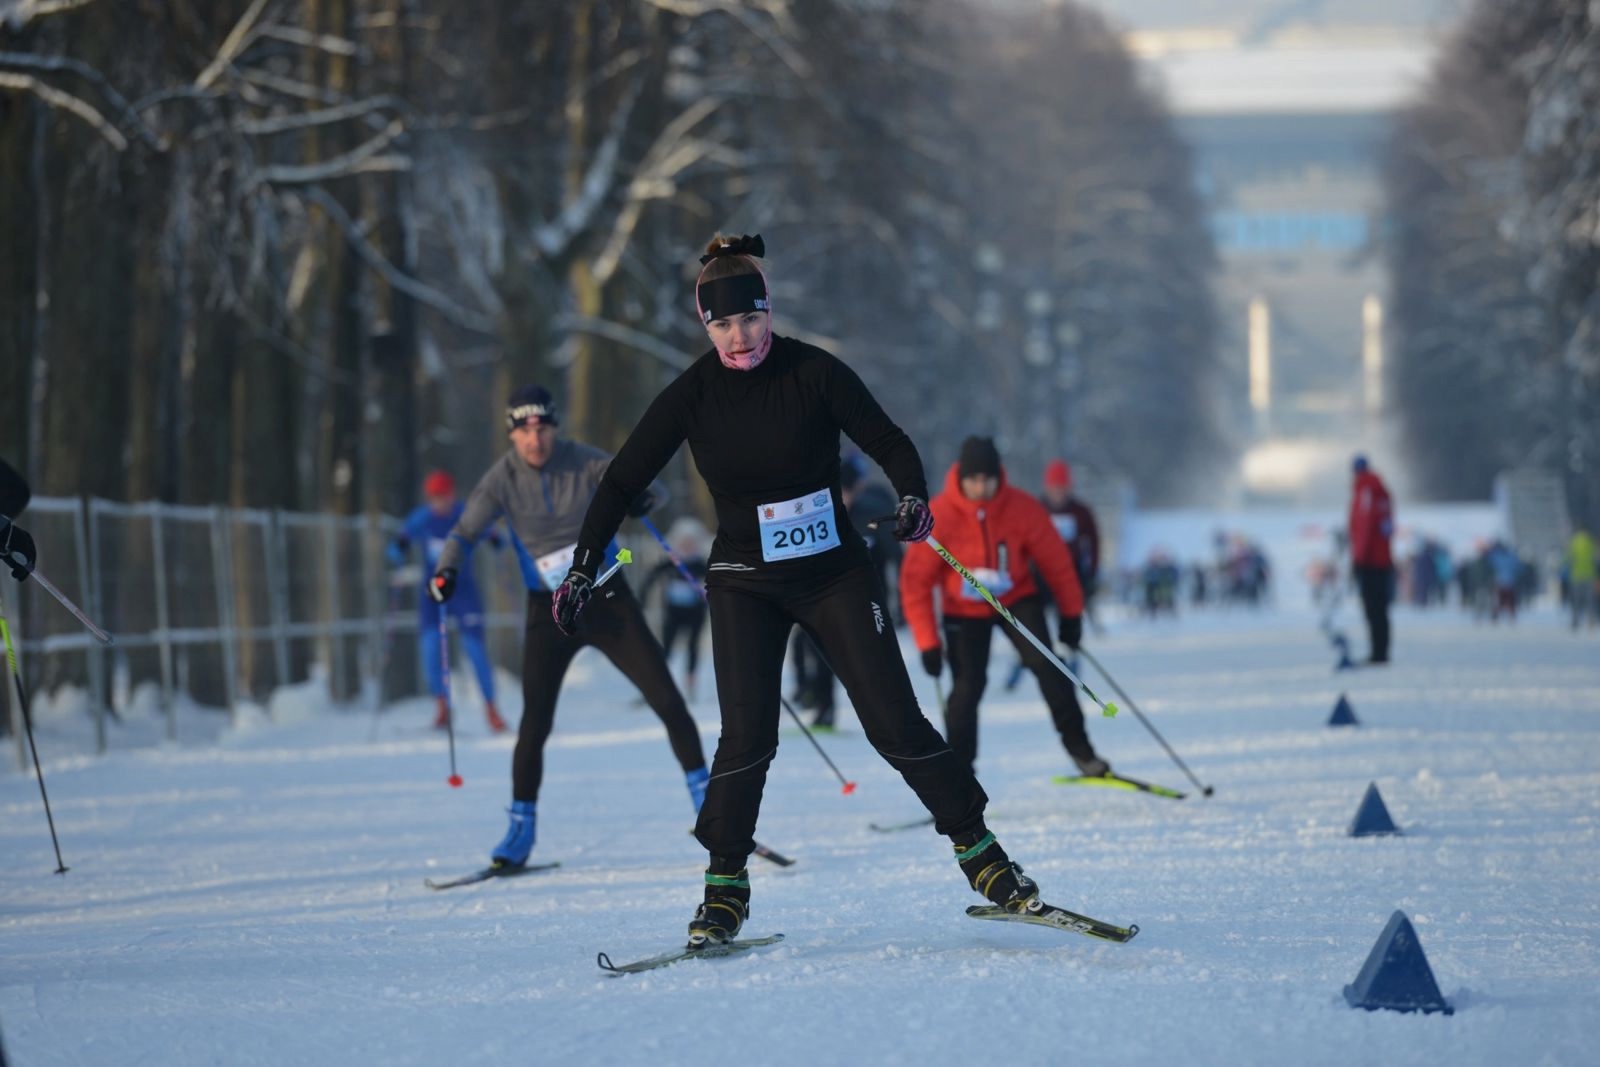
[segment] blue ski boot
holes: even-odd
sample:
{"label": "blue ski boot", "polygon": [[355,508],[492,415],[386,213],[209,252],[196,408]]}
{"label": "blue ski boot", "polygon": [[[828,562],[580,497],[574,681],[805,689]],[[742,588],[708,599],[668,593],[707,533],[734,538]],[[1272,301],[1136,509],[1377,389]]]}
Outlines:
{"label": "blue ski boot", "polygon": [[536,804],[531,801],[514,801],[509,809],[510,825],[505,836],[492,852],[492,867],[521,867],[526,864],[536,839]]}
{"label": "blue ski boot", "polygon": [[694,810],[698,814],[703,806],[709,781],[709,770],[704,767],[686,772],[686,783]]}

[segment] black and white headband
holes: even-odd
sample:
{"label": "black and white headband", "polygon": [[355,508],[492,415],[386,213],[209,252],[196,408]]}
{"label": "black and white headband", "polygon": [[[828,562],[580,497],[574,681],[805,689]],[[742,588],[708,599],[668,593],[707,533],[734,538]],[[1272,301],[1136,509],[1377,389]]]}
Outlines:
{"label": "black and white headband", "polygon": [[[755,273],[740,274],[698,283],[696,289],[697,309],[704,324],[755,311],[771,312],[770,298],[765,277],[758,269]],[[727,242],[700,258],[703,266],[717,259],[730,256],[761,257],[765,255],[764,242],[760,235],[750,236],[746,235]]]}

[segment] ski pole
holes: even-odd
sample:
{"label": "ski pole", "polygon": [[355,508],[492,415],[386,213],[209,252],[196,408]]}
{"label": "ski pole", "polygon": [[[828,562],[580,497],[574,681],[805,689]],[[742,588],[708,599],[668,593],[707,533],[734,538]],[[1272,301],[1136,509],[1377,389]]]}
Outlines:
{"label": "ski pole", "polygon": [[84,612],[52,583],[48,578],[35,567],[29,574],[36,581],[80,622],[96,640],[108,646],[114,642],[110,634],[90,620]]}
{"label": "ski pole", "polygon": [[1097,659],[1086,649],[1080,648],[1079,652],[1106,680],[1113,689],[1158,742],[1175,763],[1201,792],[1208,797],[1214,794],[1213,786],[1203,785],[1117,682]]}
{"label": "ski pole", "polygon": [[3,639],[35,768],[48,825],[58,863],[57,874],[65,874],[68,870],[63,859],[46,789],[44,776],[37,751],[32,725],[31,714],[2,601],[0,601],[0,635]]}
{"label": "ski pole", "polygon": [[448,632],[448,612],[444,604],[440,604],[438,625],[442,671],[443,697],[446,709],[446,723],[449,745],[450,773],[447,782],[453,788],[462,787],[463,779],[457,771],[453,717],[453,701],[451,689],[450,660]]}
{"label": "ski pole", "polygon": [[[439,626],[443,683],[451,773],[447,781],[452,788],[459,788],[463,783],[463,779],[457,771],[453,717],[453,702],[451,690],[450,662],[447,625],[448,613],[444,605],[440,605]],[[621,549],[614,563],[598,576],[594,584],[595,590],[604,585],[624,566],[632,562],[631,550]]]}
{"label": "ski pole", "polygon": [[[1114,717],[1119,709],[1115,703],[1101,701],[1091,688],[1075,673],[1040,639],[1020,623],[976,577],[951,554],[936,538],[929,536],[926,541],[992,608],[1064,675],[1083,689],[1084,693],[1101,711],[1104,717]],[[870,525],[875,528],[881,525],[893,525],[896,519],[891,515],[874,520]]]}
{"label": "ski pole", "polygon": [[947,714],[947,704],[942,682],[942,672],[934,677],[937,698],[940,707],[941,715]]}
{"label": "ski pole", "polygon": [[[855,791],[856,783],[847,779],[829,757],[812,732],[789,702],[780,692],[780,702],[827,765],[840,780],[842,794],[849,795]],[[699,592],[703,600],[709,608],[709,602],[705,588],[692,574],[674,552],[665,538],[650,518],[646,514],[641,520],[685,580]]]}

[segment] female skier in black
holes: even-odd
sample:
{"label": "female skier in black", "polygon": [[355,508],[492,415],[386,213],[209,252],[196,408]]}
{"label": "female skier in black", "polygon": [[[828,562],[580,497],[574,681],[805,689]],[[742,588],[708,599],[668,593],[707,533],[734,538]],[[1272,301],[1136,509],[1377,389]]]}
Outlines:
{"label": "female skier in black", "polygon": [[761,238],[719,238],[709,246],[696,289],[698,311],[714,346],[656,398],[607,469],[588,508],[571,570],[555,594],[552,609],[559,626],[570,631],[589,596],[604,553],[628,508],[686,440],[714,499],[719,525],[708,568],[708,593],[722,730],[695,836],[710,853],[703,901],[689,925],[691,947],[735,938],[750,909],[747,866],[768,766],[777,748],[782,665],[789,631],[797,623],[816,642],[846,688],[871,744],[905,779],[954,845],[959,864],[975,889],[1011,912],[1042,908],[1036,885],[1015,867],[983,823],[987,794],[919,709],[890,620],[886,596],[845,510],[840,483],[840,431],[881,465],[900,496],[893,534],[902,542],[922,541],[933,531],[923,467],[917,450],[849,367],[824,350],[770,333],[770,297],[756,258],[765,254]]}

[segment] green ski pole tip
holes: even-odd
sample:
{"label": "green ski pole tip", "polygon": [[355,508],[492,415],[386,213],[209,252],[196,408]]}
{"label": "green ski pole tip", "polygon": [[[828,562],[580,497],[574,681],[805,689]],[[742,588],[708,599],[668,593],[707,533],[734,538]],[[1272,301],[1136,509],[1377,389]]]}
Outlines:
{"label": "green ski pole tip", "polygon": [[1108,702],[1102,706],[1102,713],[1103,717],[1110,718],[1115,717],[1118,712],[1117,704]]}
{"label": "green ski pole tip", "polygon": [[629,564],[633,561],[633,556],[630,549],[620,549],[616,557],[617,562],[624,565]]}

